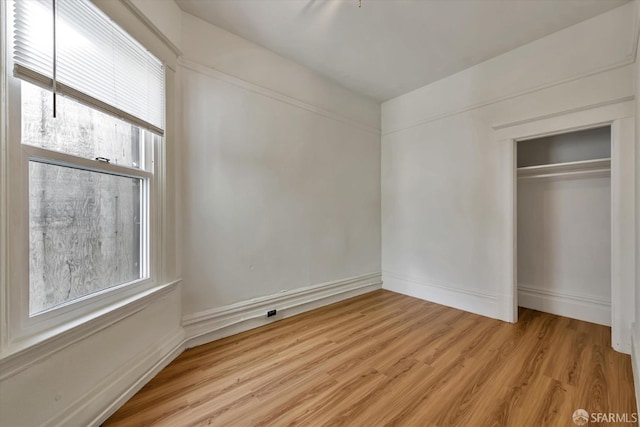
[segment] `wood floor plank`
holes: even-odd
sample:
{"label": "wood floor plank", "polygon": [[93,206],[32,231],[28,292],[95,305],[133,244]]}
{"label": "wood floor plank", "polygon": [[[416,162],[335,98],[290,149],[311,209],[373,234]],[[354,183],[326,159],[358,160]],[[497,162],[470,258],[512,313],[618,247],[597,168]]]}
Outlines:
{"label": "wood floor plank", "polygon": [[610,328],[521,308],[518,323],[510,324],[386,291],[376,291],[185,351],[106,421],[105,426],[316,426],[371,426],[385,425],[442,427],[459,426],[570,426],[573,411],[579,407],[591,412],[636,413],[630,357],[610,349]]}
{"label": "wood floor plank", "polygon": [[489,342],[488,349],[479,358],[487,361],[481,369],[476,369],[465,381],[465,385],[457,394],[459,399],[446,402],[440,409],[440,414],[436,421],[437,425],[442,426],[471,425],[476,414],[486,407],[485,397],[491,399],[492,394],[495,390],[497,384],[502,384],[510,380],[512,376],[512,372],[505,372],[503,368],[507,365],[522,343],[520,337],[524,329],[525,328],[502,328],[488,338]]}

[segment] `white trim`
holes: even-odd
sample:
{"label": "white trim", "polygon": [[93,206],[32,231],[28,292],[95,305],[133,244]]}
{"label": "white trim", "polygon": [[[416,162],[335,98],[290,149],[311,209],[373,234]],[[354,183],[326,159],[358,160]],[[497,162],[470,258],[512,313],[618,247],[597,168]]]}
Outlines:
{"label": "white trim", "polygon": [[[88,419],[87,425],[94,426],[99,426],[166,366],[184,351],[184,332],[182,328],[178,328],[157,343],[130,360],[128,364],[120,367],[105,377],[89,391],[60,412],[46,424],[50,426],[65,426],[76,425]],[[105,409],[103,402],[112,400],[114,395],[118,396]]]}
{"label": "white trim", "polygon": [[505,204],[504,209],[507,214],[505,224],[505,237],[503,258],[504,270],[504,287],[498,287],[498,292],[500,300],[500,318],[505,321],[513,323],[517,322],[518,318],[518,305],[516,287],[514,284],[517,283],[517,260],[514,262],[515,255],[517,251],[517,175],[516,167],[517,163],[517,143],[512,139],[507,140],[501,140],[499,143],[504,146],[503,152],[505,153],[502,163],[502,170],[506,177],[502,181],[504,184],[504,195]]}
{"label": "white trim", "polygon": [[[634,382],[634,386],[636,397],[636,402],[637,408],[640,408],[640,365],[639,367],[640,348],[638,348],[640,342],[638,342],[637,335],[633,332],[631,335],[631,354],[632,370]],[[638,327],[638,323],[634,323],[631,331],[636,331]]]}
{"label": "white trim", "polygon": [[384,284],[383,288],[395,292],[429,301],[450,307],[493,318],[500,318],[496,296],[488,293],[467,289],[453,285],[437,283],[431,281],[405,276],[394,272],[384,271],[382,276]]}
{"label": "white trim", "polygon": [[634,117],[622,117],[611,122],[611,274],[612,326],[611,335],[613,348],[618,351],[629,354],[631,350],[631,325],[634,319],[633,301],[635,301],[635,234],[635,170]]}
{"label": "white trim", "polygon": [[611,126],[611,195],[611,311],[612,347],[619,352],[630,353],[630,325],[628,320],[632,314],[628,312],[628,302],[633,300],[633,288],[628,285],[634,282],[635,272],[630,272],[635,249],[629,246],[629,236],[633,235],[635,228],[634,219],[635,193],[628,190],[630,183],[623,179],[622,174],[629,175],[633,172],[632,158],[633,145],[629,145],[629,132],[633,141],[633,127],[628,125],[633,121],[634,103],[629,100],[619,103],[565,114],[559,113],[526,123],[515,122],[513,126],[494,131],[495,140],[507,145],[504,151],[510,153],[510,161],[506,162],[503,168],[504,194],[505,207],[510,214],[504,224],[505,246],[505,265],[509,271],[499,289],[503,306],[501,310],[504,319],[513,322],[517,321],[517,250],[516,217],[517,213],[516,158],[516,141],[609,125]]}
{"label": "white trim", "polygon": [[187,69],[221,80],[238,87],[254,93],[259,94],[304,110],[309,111],[334,120],[338,121],[379,137],[381,133],[380,129],[359,122],[342,115],[338,114],[291,97],[227,74],[215,69],[184,58],[179,58],[178,64]]}
{"label": "white trim", "polygon": [[159,39],[178,57],[182,56],[182,51],[154,24],[152,22],[131,0],[120,0],[121,3],[134,15]]}
{"label": "white trim", "polygon": [[[381,274],[377,272],[302,288],[294,289],[217,308],[189,315],[183,317],[183,325],[186,337],[186,347],[189,348],[228,336],[285,318],[348,298],[381,288]],[[266,318],[266,311],[276,309],[279,313],[271,318]]]}
{"label": "white trim", "polygon": [[526,121],[518,121],[508,126],[495,129],[496,139],[503,140],[508,139],[522,141],[583,130],[591,129],[610,125],[613,121],[628,117],[633,117],[634,111],[634,101],[624,100],[613,104],[603,105],[583,110],[569,111],[561,111],[551,114],[533,117]]}
{"label": "white trim", "polygon": [[34,344],[15,349],[0,359],[2,369],[0,373],[0,382],[28,368],[43,359],[49,357],[65,348],[94,334],[142,310],[158,297],[171,291],[179,284],[181,280],[177,280],[170,283],[150,289],[118,303],[103,310],[91,313],[89,318],[80,319],[78,325],[70,328],[68,324],[62,325],[68,329],[61,331],[53,330],[50,336],[44,338],[38,337],[38,341]]}
{"label": "white trim", "polygon": [[523,307],[567,317],[608,326],[611,326],[611,302],[609,299],[592,296],[580,295],[537,288],[519,284],[518,287],[518,297],[519,305]]}
{"label": "white trim", "polygon": [[154,179],[154,173],[141,169],[110,163],[95,160],[31,145],[24,143],[22,147],[29,161],[34,161],[47,164],[67,167],[80,170],[131,178],[150,179]]}
{"label": "white trim", "polygon": [[0,49],[0,349],[5,348],[8,344],[8,310],[3,309],[8,305],[8,286],[9,281],[8,262],[9,245],[7,213],[8,215],[8,179],[9,149],[8,145],[9,137],[8,110],[9,106],[8,89],[9,91],[7,61],[9,54],[7,48],[9,44],[6,36],[8,31],[7,18],[8,1],[1,1],[0,6]]}
{"label": "white trim", "polygon": [[492,126],[493,130],[499,130],[518,125],[525,124],[541,120],[589,110],[610,105],[618,104],[635,100],[635,95],[631,95],[611,100],[600,102],[579,107],[560,111],[540,116],[505,123]]}
{"label": "white trim", "polygon": [[[588,77],[625,67],[635,62],[633,57],[628,57],[620,62],[591,71],[586,73],[582,73],[572,77],[551,83],[544,84],[537,87],[498,97],[447,112],[431,116],[387,130],[382,129],[382,136],[384,136],[401,131],[409,129],[448,117],[478,109],[504,101],[512,99],[576,81]],[[512,126],[512,124],[500,124],[496,127],[500,127]],[[619,104],[620,99],[611,101]],[[567,114],[567,112],[561,112],[555,114]]]}
{"label": "white trim", "polygon": [[637,61],[638,48],[638,44],[640,40],[640,4],[637,0],[634,6],[634,15],[633,38],[631,48],[631,52],[627,55],[632,58],[632,63]]}

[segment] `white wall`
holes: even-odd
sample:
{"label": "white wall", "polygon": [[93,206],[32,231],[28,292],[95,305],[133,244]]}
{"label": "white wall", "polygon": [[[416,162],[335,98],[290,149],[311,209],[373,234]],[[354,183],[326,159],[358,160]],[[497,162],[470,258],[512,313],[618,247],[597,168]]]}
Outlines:
{"label": "white wall", "polygon": [[380,158],[379,109],[376,103],[354,94],[300,66],[185,13],[182,39],[185,56],[181,66],[183,95],[182,190],[184,223],[183,250],[184,258],[183,307],[185,317],[231,304],[295,289],[380,271]]}
{"label": "white wall", "polygon": [[350,91],[334,82],[303,66],[282,57],[249,41],[184,12],[182,18],[183,29],[182,46],[184,57],[227,74],[313,106],[339,115],[371,128],[380,129],[380,103]]}
{"label": "white wall", "polygon": [[139,11],[142,16],[153,26],[177,49],[181,49],[182,45],[182,11],[173,0],[122,0],[123,2],[132,4],[135,10]]}
{"label": "white wall", "polygon": [[[536,41],[447,78],[386,102],[382,105],[382,263],[384,287],[494,317],[509,318],[502,310],[504,304],[503,285],[512,281],[509,255],[513,249],[506,225],[511,222],[512,195],[506,179],[513,167],[512,146],[501,140],[500,132],[510,126],[535,127],[534,120],[562,121],[565,114],[578,114],[593,108],[623,108],[633,95],[632,74],[635,4],[631,3]],[[633,259],[627,259],[634,251],[632,245],[622,253],[625,295],[632,295]],[[628,338],[632,315],[631,308],[624,306],[622,316],[625,331],[622,335],[628,352]],[[634,195],[625,187],[623,195],[626,200]],[[623,167],[627,174],[629,166],[625,159]],[[625,140],[625,151],[632,142]],[[625,219],[629,217],[626,204]]]}
{"label": "white wall", "polygon": [[539,138],[531,140],[522,141],[517,144],[517,166],[522,167],[597,159],[611,158],[611,131],[610,126],[596,128]]}

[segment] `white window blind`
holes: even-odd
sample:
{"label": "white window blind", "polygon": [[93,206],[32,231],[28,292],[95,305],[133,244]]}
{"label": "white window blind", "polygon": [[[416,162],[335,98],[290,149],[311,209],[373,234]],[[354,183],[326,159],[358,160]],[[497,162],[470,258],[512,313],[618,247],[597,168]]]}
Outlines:
{"label": "white window blind", "polygon": [[[140,126],[160,135],[164,134],[164,68],[161,62],[98,9],[89,0],[15,0],[14,41],[14,72],[15,76],[79,101]],[[55,13],[55,50],[54,45],[54,9]]]}

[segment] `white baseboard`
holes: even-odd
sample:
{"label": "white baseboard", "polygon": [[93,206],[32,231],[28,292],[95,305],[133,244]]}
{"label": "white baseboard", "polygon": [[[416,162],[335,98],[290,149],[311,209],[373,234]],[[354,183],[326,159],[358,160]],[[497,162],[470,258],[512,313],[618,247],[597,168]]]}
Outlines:
{"label": "white baseboard", "polygon": [[421,279],[411,278],[394,273],[385,271],[382,276],[384,284],[383,288],[391,291],[462,310],[488,317],[500,319],[496,296],[484,293],[426,281]]}
{"label": "white baseboard", "polygon": [[[288,317],[345,299],[376,290],[381,288],[381,273],[372,273],[317,285],[287,291],[237,303],[183,317],[183,326],[185,330],[185,347],[190,348],[267,324]],[[277,309],[277,316],[266,318],[267,310]]]}
{"label": "white baseboard", "polygon": [[[184,330],[180,327],[147,351],[141,353],[126,365],[118,368],[96,385],[88,392],[47,423],[51,426],[60,426],[83,425],[98,426],[103,422],[127,401],[159,372],[184,351]],[[105,409],[105,402],[110,402]]]}
{"label": "white baseboard", "polygon": [[523,307],[567,317],[608,326],[611,326],[611,302],[605,299],[587,296],[576,295],[530,287],[525,285],[518,285],[518,305]]}

